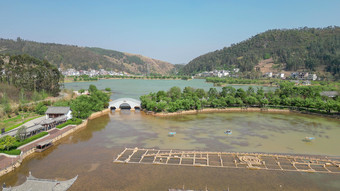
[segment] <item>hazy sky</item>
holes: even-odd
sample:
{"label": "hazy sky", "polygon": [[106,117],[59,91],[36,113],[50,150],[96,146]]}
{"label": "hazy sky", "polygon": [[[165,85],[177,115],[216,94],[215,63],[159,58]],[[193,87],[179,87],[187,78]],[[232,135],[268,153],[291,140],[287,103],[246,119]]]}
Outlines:
{"label": "hazy sky", "polygon": [[8,38],[15,39],[19,37],[28,40],[94,47],[98,47],[139,54],[173,63],[185,63],[202,54],[222,48],[241,41],[269,29],[285,28],[310,27],[324,27],[332,25],[340,26],[340,0],[270,0],[266,1],[256,0],[220,0],[208,0],[204,1],[198,0],[134,0],[105,1],[85,0],[72,1],[68,0],[24,0],[20,1],[14,0],[0,0],[0,38]]}

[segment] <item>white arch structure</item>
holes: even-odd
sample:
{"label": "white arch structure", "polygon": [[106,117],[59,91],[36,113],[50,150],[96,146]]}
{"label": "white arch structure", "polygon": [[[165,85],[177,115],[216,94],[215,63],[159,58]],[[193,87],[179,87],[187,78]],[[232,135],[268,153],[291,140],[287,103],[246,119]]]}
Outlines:
{"label": "white arch structure", "polygon": [[130,106],[131,108],[131,110],[140,109],[141,107],[141,101],[135,99],[129,98],[122,98],[114,100],[110,102],[109,103],[109,107],[107,108],[112,109],[120,110],[122,104],[126,105],[126,104]]}

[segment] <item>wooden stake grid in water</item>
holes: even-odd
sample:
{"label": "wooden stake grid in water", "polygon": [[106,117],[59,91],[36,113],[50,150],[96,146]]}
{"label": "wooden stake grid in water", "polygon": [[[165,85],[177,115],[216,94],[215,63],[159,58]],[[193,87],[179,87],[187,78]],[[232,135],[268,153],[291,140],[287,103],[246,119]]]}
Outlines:
{"label": "wooden stake grid in water", "polygon": [[131,148],[125,148],[112,162],[117,163],[151,164],[171,165],[188,166],[210,167],[225,168],[243,168],[265,170],[291,171],[302,172],[333,173],[340,173],[340,160],[333,160],[326,158],[322,158],[302,156],[296,156],[275,154],[253,153],[225,152],[214,152],[192,151],[168,150],[149,149]]}

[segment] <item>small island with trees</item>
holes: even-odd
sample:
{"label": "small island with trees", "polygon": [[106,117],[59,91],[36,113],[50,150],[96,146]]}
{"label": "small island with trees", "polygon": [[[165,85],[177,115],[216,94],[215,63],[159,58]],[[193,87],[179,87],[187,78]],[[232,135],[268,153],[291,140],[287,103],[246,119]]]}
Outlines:
{"label": "small island with trees", "polygon": [[276,90],[266,92],[261,88],[255,89],[251,86],[246,90],[241,88],[237,89],[231,86],[223,87],[221,92],[218,92],[216,88],[210,88],[208,92],[202,89],[195,89],[191,87],[185,87],[182,92],[179,87],[173,87],[168,91],[159,91],[156,93],[151,93],[140,97],[142,110],[143,109],[147,111],[169,113],[192,110],[201,110],[205,108],[232,108],[239,107],[246,108],[250,107],[265,108],[289,109],[331,115],[338,115],[340,111],[340,97],[337,96],[333,97],[328,96],[323,92],[327,92],[328,88],[324,86],[295,86],[294,83],[288,82],[282,82]]}

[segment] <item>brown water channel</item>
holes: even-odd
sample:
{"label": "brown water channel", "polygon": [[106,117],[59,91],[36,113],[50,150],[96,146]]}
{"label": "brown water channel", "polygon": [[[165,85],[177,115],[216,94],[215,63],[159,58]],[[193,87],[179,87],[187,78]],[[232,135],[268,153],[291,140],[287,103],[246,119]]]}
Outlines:
{"label": "brown water channel", "polygon": [[[0,184],[4,182],[8,185],[14,186],[24,182],[30,170],[35,177],[53,179],[69,179],[79,174],[78,180],[69,190],[166,190],[170,188],[179,188],[202,189],[206,187],[210,190],[226,190],[229,185],[230,190],[340,190],[340,175],[326,174],[237,169],[230,169],[156,165],[122,164],[113,163],[113,159],[126,147],[197,150],[208,151],[229,151],[308,154],[340,156],[339,146],[340,124],[339,120],[318,117],[299,114],[249,113],[217,113],[158,118],[146,115],[139,112],[122,111],[121,113],[116,112],[90,121],[87,127],[63,139],[54,147],[42,153],[35,154],[25,160],[19,168],[0,179]],[[313,142],[307,143],[301,140],[307,136],[312,136],[316,138]],[[231,129],[233,133],[229,136],[224,134],[225,129]],[[178,133],[173,137],[168,136],[169,131],[175,131]]]}

